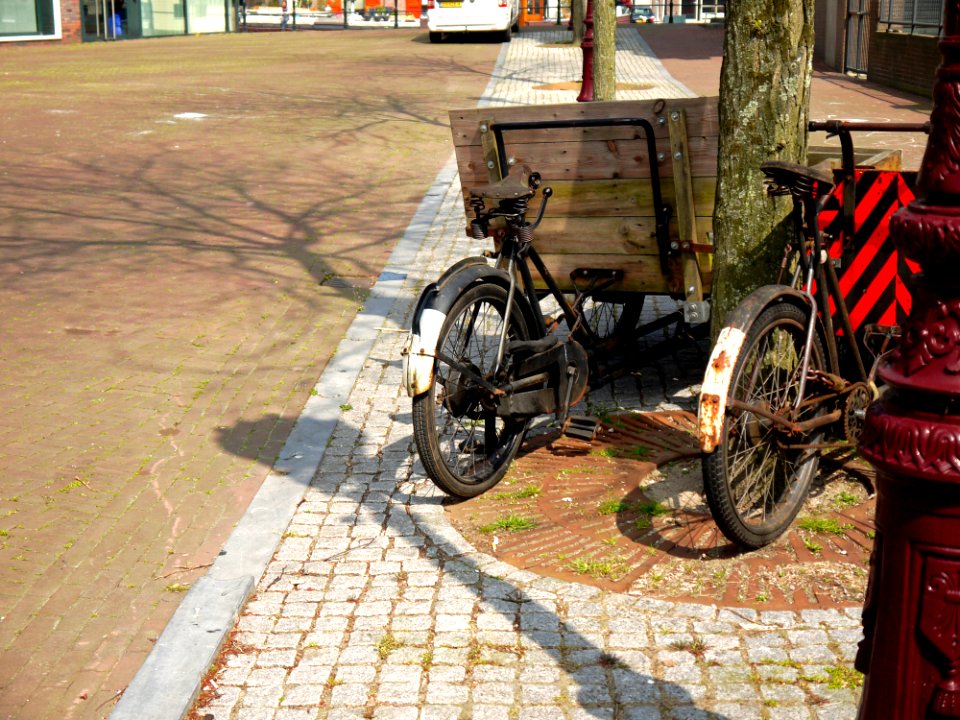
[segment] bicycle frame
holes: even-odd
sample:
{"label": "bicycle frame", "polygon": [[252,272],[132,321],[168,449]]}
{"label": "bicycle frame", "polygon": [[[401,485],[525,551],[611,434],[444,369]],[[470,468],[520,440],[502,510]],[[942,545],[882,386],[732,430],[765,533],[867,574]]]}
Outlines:
{"label": "bicycle frame", "polygon": [[[499,208],[477,216],[488,220],[494,217],[504,217],[508,229],[501,239],[501,247],[496,266],[505,270],[510,280],[508,291],[508,304],[513,303],[518,290],[522,293],[533,314],[540,338],[550,333],[540,305],[542,297],[551,296],[556,302],[573,338],[581,341],[591,359],[594,350],[600,346],[601,338],[583,322],[582,302],[593,293],[600,292],[621,280],[623,271],[600,268],[580,269],[580,276],[588,281],[585,287],[576,289],[574,300],[570,302],[541,257],[533,242],[533,233],[543,215],[550,193],[547,187],[538,218],[532,223],[523,226],[523,214],[499,212]],[[616,369],[608,375],[600,375],[591,363],[591,386],[596,387],[610,381],[619,375]],[[496,368],[502,367],[510,328],[506,322],[502,328]],[[544,293],[536,289],[531,270],[531,263],[548,289]],[[646,332],[653,332],[661,324],[652,324]]]}

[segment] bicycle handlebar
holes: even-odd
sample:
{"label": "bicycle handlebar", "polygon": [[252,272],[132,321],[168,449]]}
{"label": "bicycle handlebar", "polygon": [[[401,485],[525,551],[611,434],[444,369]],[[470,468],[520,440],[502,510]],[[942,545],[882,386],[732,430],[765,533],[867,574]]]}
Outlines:
{"label": "bicycle handlebar", "polygon": [[531,225],[531,230],[536,229],[540,224],[544,216],[547,204],[549,199],[552,195],[553,191],[551,187],[545,187],[542,192],[542,200],[537,217]]}
{"label": "bicycle handlebar", "polygon": [[923,132],[929,135],[930,129],[930,122],[918,123],[896,122],[892,123],[870,122],[841,120],[828,120],[824,121],[808,121],[808,130],[814,132],[822,131],[835,135],[845,132],[875,131],[900,132]]}

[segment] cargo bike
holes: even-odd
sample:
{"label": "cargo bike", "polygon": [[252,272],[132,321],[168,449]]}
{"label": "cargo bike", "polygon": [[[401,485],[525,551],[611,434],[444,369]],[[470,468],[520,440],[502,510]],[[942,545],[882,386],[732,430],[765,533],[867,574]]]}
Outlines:
{"label": "cargo bike", "polygon": [[[461,498],[474,497],[496,484],[505,474],[534,418],[552,415],[568,434],[591,436],[590,420],[570,416],[589,386],[595,388],[630,370],[636,359],[636,338],[657,331],[680,343],[690,332],[707,330],[717,129],[717,98],[481,109],[450,113],[468,223],[467,234],[478,242],[492,238],[488,252],[461,260],[425,288],[418,301],[404,355],[404,385],[413,399],[414,438],[427,475],[446,493]],[[651,295],[668,295],[679,300],[683,309],[652,323],[640,323],[644,300]]]}

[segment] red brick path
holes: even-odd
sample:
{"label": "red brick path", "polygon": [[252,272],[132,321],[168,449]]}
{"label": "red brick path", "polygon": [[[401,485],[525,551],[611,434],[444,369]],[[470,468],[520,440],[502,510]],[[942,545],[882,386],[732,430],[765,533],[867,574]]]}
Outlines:
{"label": "red brick path", "polygon": [[16,49],[0,58],[0,339],[0,617],[0,717],[30,720],[106,717],[112,698],[134,675],[190,583],[205,571],[266,474],[315,382],[426,190],[451,150],[445,110],[474,104],[488,82],[499,44],[430,45],[422,32],[335,32],[182,38]]}
{"label": "red brick path", "polygon": [[695,417],[687,412],[605,416],[596,440],[589,443],[552,434],[531,441],[498,486],[481,497],[447,506],[448,515],[472,543],[513,565],[549,576],[648,597],[767,609],[795,609],[855,606],[862,602],[873,535],[874,498],[869,491],[872,480],[857,466],[847,462],[847,472],[831,474],[837,463],[824,459],[821,476],[797,521],[782,538],[760,551],[741,552],[720,533],[704,501]]}

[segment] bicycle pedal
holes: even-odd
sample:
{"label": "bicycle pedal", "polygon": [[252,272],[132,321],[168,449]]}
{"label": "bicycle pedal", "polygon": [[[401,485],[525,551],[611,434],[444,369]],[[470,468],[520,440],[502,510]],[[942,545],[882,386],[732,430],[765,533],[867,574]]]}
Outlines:
{"label": "bicycle pedal", "polygon": [[569,416],[563,426],[562,433],[566,436],[573,438],[590,442],[595,439],[599,425],[599,421],[595,418],[583,416]]}

